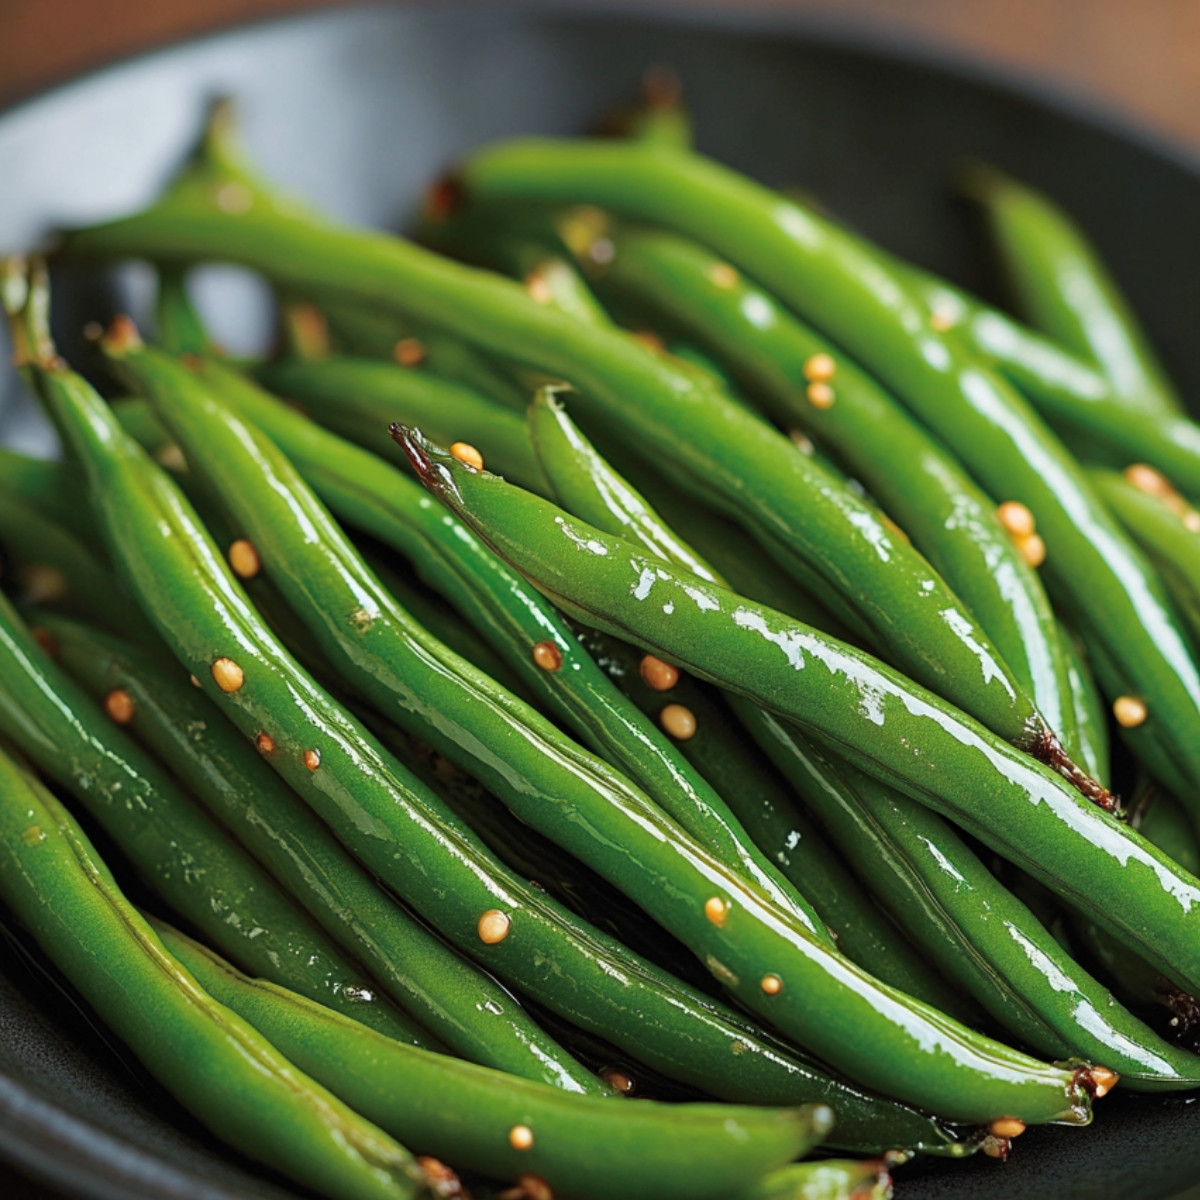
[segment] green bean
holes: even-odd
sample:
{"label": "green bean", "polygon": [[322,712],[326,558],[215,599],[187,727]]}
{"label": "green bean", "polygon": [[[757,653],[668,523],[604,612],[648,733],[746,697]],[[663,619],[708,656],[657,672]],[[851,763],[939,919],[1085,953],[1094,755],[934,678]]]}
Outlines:
{"label": "green bean", "polygon": [[[599,1032],[641,1061],[725,1099],[783,1103],[828,1102],[840,1115],[839,1146],[860,1150],[919,1145],[936,1153],[967,1154],[980,1144],[970,1131],[958,1132],[937,1119],[862,1092],[783,1048],[744,1018],[692,991],[566,914],[490,860],[474,843],[459,836],[448,813],[406,777],[369,737],[297,670],[256,621],[193,514],[165,476],[127,439],[97,397],[61,367],[43,366],[34,373],[39,391],[88,472],[106,539],[158,631],[186,665],[199,670],[207,688],[249,737],[272,728],[279,752],[270,760],[357,855],[454,942],[586,1029]],[[229,694],[214,690],[208,679],[215,647],[237,646],[254,684]],[[520,915],[522,935],[494,946],[479,942],[479,914],[495,908]],[[322,749],[316,772],[302,762],[303,752]]]}
{"label": "green bean", "polygon": [[582,630],[581,640],[596,660],[649,715],[658,716],[669,705],[683,707],[695,723],[695,733],[678,743],[691,762],[729,803],[758,846],[810,898],[820,917],[836,936],[838,949],[884,982],[939,1009],[963,1023],[975,1028],[984,1015],[934,972],[872,900],[844,864],[840,855],[798,806],[796,799],[771,767],[750,746],[731,713],[695,681],[681,672],[672,688],[648,687],[642,676],[643,655],[622,642],[593,630]]}
{"label": "green bean", "polygon": [[[131,731],[145,738],[193,787],[213,811],[292,892],[332,937],[362,958],[391,997],[461,1057],[516,1074],[529,1074],[529,1047],[542,1035],[510,996],[487,975],[464,960],[386,896],[312,813],[296,804],[290,789],[262,759],[272,751],[247,743],[206,698],[185,682],[166,677],[145,654],[62,620],[42,620],[57,644],[60,663],[96,695],[109,695],[117,688],[132,702]],[[406,1041],[430,1047],[428,1035],[414,1031]]]}
{"label": "green bean", "polygon": [[121,846],[149,886],[235,959],[248,967],[361,1016],[362,1021],[404,1038],[412,1026],[381,999],[359,969],[295,907],[270,876],[188,797],[158,765],[116,729],[84,693],[49,661],[5,600],[0,600],[0,731],[52,779],[70,789],[87,811]]}
{"label": "green bean", "polygon": [[166,951],[157,936],[128,901],[78,825],[55,798],[0,753],[0,897],[35,936],[41,948],[162,1085],[218,1137],[305,1186],[338,1200],[398,1200],[427,1195],[423,1173],[404,1149],[292,1065],[250,1025],[214,999]]}
{"label": "green bean", "polygon": [[1125,297],[1082,230],[1047,196],[991,167],[977,164],[964,173],[962,183],[965,193],[980,205],[1019,305],[1031,323],[1068,349],[1093,362],[1112,385],[1113,396],[1132,412],[1144,415],[1182,414],[1183,408]]}
{"label": "green bean", "polygon": [[629,217],[662,223],[700,240],[759,281],[872,370],[954,452],[993,498],[1019,501],[1033,513],[1048,553],[1043,574],[1083,634],[1107,641],[1115,671],[1096,671],[1108,696],[1133,695],[1144,697],[1180,770],[1195,786],[1200,783],[1200,677],[1169,601],[1135,549],[1102,508],[1064,448],[1020,398],[977,359],[931,325],[926,310],[888,260],[823,219],[698,156],[613,144],[534,141],[505,144],[471,158],[456,182],[461,195],[492,201],[536,200],[557,203],[601,203]]}
{"label": "green bean", "polygon": [[1016,751],[972,720],[876,660],[713,584],[701,583],[488,474],[471,470],[409,431],[396,430],[425,485],[496,550],[568,613],[727,688],[798,724],[865,771],[942,813],[1059,893],[1067,895],[1164,971],[1190,987],[1200,980],[1200,943],[1190,931],[1200,922],[1200,882],[1178,869],[1137,834],[1065,786],[1058,776]]}
{"label": "green bean", "polygon": [[[623,769],[663,808],[746,878],[768,889],[768,893],[814,931],[822,930],[803,898],[784,882],[745,836],[723,800],[689,770],[685,759],[604,684],[603,677],[578,649],[568,627],[526,588],[509,578],[499,579],[490,564],[471,562],[465,567],[453,565],[458,575],[470,570],[473,581],[481,578],[489,596],[519,620],[518,639],[509,634],[496,643],[509,651],[508,660],[539,699],[581,732],[599,751],[614,755]],[[374,489],[396,510],[409,488],[382,464],[369,465],[353,458],[342,469],[342,479],[354,479],[361,492],[365,481],[379,479]],[[404,508],[410,526],[415,518],[428,533],[426,542],[436,538],[456,560],[464,558],[461,534],[448,541],[440,512],[421,509],[429,500],[414,484]],[[222,388],[222,397],[261,415],[272,407],[215,365],[208,365],[202,377]],[[335,442],[310,435],[305,439],[320,455],[328,475],[334,462]],[[270,426],[275,434],[299,427],[276,410]],[[486,627],[494,629],[497,616],[488,616]],[[186,387],[188,378],[174,375],[175,380]],[[421,735],[437,744],[436,734]],[[132,359],[125,359],[131,369],[138,370]],[[294,451],[295,443],[287,438],[287,448]],[[461,585],[448,590],[460,593]],[[303,459],[312,460],[311,449]]]}
{"label": "green bean", "polygon": [[522,418],[464,387],[421,372],[365,359],[330,358],[317,362],[292,359],[257,366],[253,375],[270,390],[297,403],[322,425],[368,448],[381,446],[389,423],[401,414],[412,414],[411,421],[440,431],[444,444],[462,441],[472,444],[502,472],[527,487],[538,488],[540,478]]}
{"label": "green bean", "polygon": [[954,590],[990,638],[1073,758],[1076,754],[1064,657],[1050,605],[1032,568],[997,517],[995,507],[948,452],[887,395],[873,379],[764,292],[700,246],[663,232],[612,227],[601,234],[613,250],[595,270],[599,287],[709,347],[746,383],[778,423],[797,426],[833,454],[848,472],[858,478]]}
{"label": "green bean", "polygon": [[[135,632],[140,623],[137,613],[105,567],[79,535],[45,515],[22,496],[9,496],[0,491],[0,549],[4,554],[3,573],[18,604],[46,605],[70,614],[88,616],[115,632]],[[79,532],[86,538],[86,527]]]}
{"label": "green bean", "polygon": [[[995,732],[1056,762],[1064,758],[1061,748],[981,633],[925,562],[881,522],[876,512],[803,456],[782,436],[696,377],[623,336],[593,327],[539,305],[511,283],[450,263],[384,236],[340,230],[276,201],[238,164],[227,143],[228,131],[219,118],[210,128],[203,150],[165,198],[142,214],[69,235],[63,245],[68,253],[112,256],[130,253],[176,263],[213,255],[261,270],[277,283],[396,311],[408,308],[479,347],[536,369],[567,377],[598,413],[620,414],[639,453],[672,461],[695,489],[738,513],[742,523],[810,563],[857,610],[892,657],[986,721]],[[222,212],[213,195],[229,182],[244,190],[249,205],[235,214]],[[641,158],[674,162],[678,155],[643,149]]]}
{"label": "green bean", "polygon": [[67,528],[81,531],[87,527],[86,493],[79,480],[72,478],[61,469],[61,464],[54,460],[32,457],[0,446],[0,495],[13,497]]}
{"label": "green bean", "polygon": [[[522,817],[614,883],[694,952],[743,1004],[860,1082],[911,1102],[936,1106],[951,1118],[984,1120],[1019,1107],[1022,1118],[1080,1121],[1083,1074],[1049,1067],[974,1034],[935,1011],[892,992],[815,939],[784,909],[736,876],[611,770],[539,722],[531,711],[503,694],[407,624],[404,615],[357,564],[315,499],[275,448],[221,406],[183,370],[178,379],[144,349],[109,337],[105,349],[151,387],[162,414],[262,550],[264,563],[277,565],[276,580],[343,675],[402,719],[436,703],[437,720],[421,722],[422,736],[470,769]],[[261,486],[246,487],[247,467],[252,462]],[[522,924],[519,912],[504,918],[505,945],[510,926]],[[794,978],[793,989],[785,989],[779,971]],[[902,1073],[893,1065],[897,1056],[908,1060]],[[437,669],[413,670],[421,659]]]}
{"label": "green bean", "polygon": [[1183,868],[1194,875],[1200,876],[1200,842],[1183,808],[1175,798],[1161,788],[1155,788],[1147,799],[1140,805],[1137,827],[1144,836],[1165,852]]}
{"label": "green bean", "polygon": [[822,1106],[793,1110],[709,1105],[668,1105],[647,1101],[618,1104],[581,1096],[409,1048],[375,1035],[298,996],[244,976],[190,940],[159,925],[165,944],[212,992],[359,1111],[427,1154],[506,1181],[529,1172],[545,1182],[556,1196],[586,1200],[670,1198],[723,1200],[754,1178],[802,1155],[825,1137],[834,1123],[831,1110]]}
{"label": "green bean", "polygon": [[1082,642],[1065,626],[1060,628],[1060,642],[1066,653],[1070,702],[1074,711],[1074,725],[1081,766],[1096,780],[1106,784],[1111,775],[1108,722],[1108,712],[1096,685]]}

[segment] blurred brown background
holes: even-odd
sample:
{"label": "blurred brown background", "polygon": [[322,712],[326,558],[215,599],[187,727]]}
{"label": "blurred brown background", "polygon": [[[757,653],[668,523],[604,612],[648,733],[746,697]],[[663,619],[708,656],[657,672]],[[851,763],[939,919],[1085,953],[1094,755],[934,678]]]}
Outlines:
{"label": "blurred brown background", "polygon": [[[1049,78],[1061,85],[1097,97],[1169,135],[1200,148],[1200,0],[727,0],[726,6],[812,13],[863,24]],[[0,0],[0,102],[13,99],[100,62],[188,35],[258,17],[318,6],[322,0]],[[653,6],[701,4],[719,8],[713,0],[660,0]],[[624,10],[638,6],[630,0],[620,0]]]}

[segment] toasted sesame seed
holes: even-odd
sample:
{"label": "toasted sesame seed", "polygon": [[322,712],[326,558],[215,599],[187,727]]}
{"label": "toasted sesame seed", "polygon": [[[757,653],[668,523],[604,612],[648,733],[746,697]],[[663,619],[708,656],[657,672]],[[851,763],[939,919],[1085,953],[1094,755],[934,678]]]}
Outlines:
{"label": "toasted sesame seed", "polygon": [[827,382],[833,378],[836,372],[836,363],[832,356],[822,351],[813,355],[805,362],[803,370],[805,378],[811,382]]}
{"label": "toasted sesame seed", "polygon": [[739,272],[730,264],[723,262],[717,262],[708,270],[708,279],[718,288],[726,290],[736,287],[740,278]]}
{"label": "toasted sesame seed", "polygon": [[255,546],[252,542],[246,539],[237,539],[229,547],[228,558],[233,571],[241,578],[251,578],[258,574],[261,568],[261,561]]}
{"label": "toasted sesame seed", "polygon": [[704,907],[705,916],[711,923],[718,927],[724,927],[728,912],[728,905],[722,898],[713,896],[706,901]]}
{"label": "toasted sesame seed", "polygon": [[1148,716],[1148,707],[1140,697],[1126,695],[1118,697],[1113,703],[1112,710],[1117,723],[1124,728],[1133,728],[1139,726],[1145,722]]}
{"label": "toasted sesame seed", "polygon": [[243,686],[245,679],[243,670],[238,664],[228,657],[220,657],[213,662],[211,669],[212,676],[217,685],[223,692],[232,693],[239,691]]}
{"label": "toasted sesame seed", "polygon": [[623,1095],[632,1095],[636,1089],[636,1083],[633,1077],[622,1069],[614,1067],[608,1067],[601,1070],[600,1075],[614,1090]]}
{"label": "toasted sesame seed", "polygon": [[419,339],[412,337],[406,337],[398,340],[393,347],[393,356],[398,365],[409,368],[419,366],[425,361],[427,354],[426,347]]}
{"label": "toasted sesame seed", "polygon": [[809,384],[806,390],[806,394],[810,404],[817,409],[826,410],[832,407],[836,398],[834,390],[827,382],[814,382]]}
{"label": "toasted sesame seed", "polygon": [[761,979],[760,984],[761,990],[768,995],[776,995],[780,993],[783,987],[783,981],[777,974],[767,974]]}
{"label": "toasted sesame seed", "polygon": [[513,1148],[522,1151],[530,1150],[534,1143],[534,1136],[530,1126],[519,1124],[510,1129],[509,1140]]}
{"label": "toasted sesame seed", "polygon": [[1013,537],[1018,539],[1032,536],[1036,528],[1034,516],[1028,507],[1017,501],[1007,501],[997,506],[996,515],[1004,529]]}
{"label": "toasted sesame seed", "polygon": [[320,765],[321,759],[321,755],[319,750],[310,748],[305,750],[301,759],[308,770],[312,771],[316,771]]}
{"label": "toasted sesame seed", "polygon": [[136,706],[129,692],[122,688],[116,688],[108,692],[104,699],[104,707],[107,715],[115,722],[122,725],[130,723],[135,716]]}
{"label": "toasted sesame seed", "polygon": [[1026,1129],[1025,1123],[1018,1118],[1004,1117],[992,1121],[989,1127],[989,1132],[994,1136],[1001,1138],[1010,1139],[1021,1135]]}
{"label": "toasted sesame seed", "polygon": [[674,666],[652,655],[648,654],[641,659],[639,666],[639,674],[648,687],[656,691],[666,691],[676,686],[679,680],[679,670]]}
{"label": "toasted sesame seed", "polygon": [[257,751],[263,755],[268,755],[274,753],[277,747],[276,743],[273,737],[264,731],[260,731],[255,738],[255,746]]}
{"label": "toasted sesame seed", "polygon": [[483,457],[477,449],[471,444],[459,441],[452,444],[450,448],[451,455],[458,461],[472,470],[481,471],[484,465]]}
{"label": "toasted sesame seed", "polygon": [[1043,564],[1047,555],[1046,546],[1041,536],[1035,533],[1017,540],[1017,546],[1026,562],[1031,568],[1037,568]]}
{"label": "toasted sesame seed", "polygon": [[496,909],[491,909],[484,912],[479,919],[477,925],[478,936],[483,943],[489,945],[494,945],[506,940],[511,928],[511,918],[503,911]]}
{"label": "toasted sesame seed", "polygon": [[532,656],[535,663],[540,669],[550,672],[558,671],[562,667],[563,657],[560,648],[552,640],[544,640],[535,644],[532,649]]}
{"label": "toasted sesame seed", "polygon": [[662,727],[670,736],[678,740],[686,740],[695,735],[697,728],[696,718],[690,709],[678,704],[666,705],[661,711],[659,719]]}

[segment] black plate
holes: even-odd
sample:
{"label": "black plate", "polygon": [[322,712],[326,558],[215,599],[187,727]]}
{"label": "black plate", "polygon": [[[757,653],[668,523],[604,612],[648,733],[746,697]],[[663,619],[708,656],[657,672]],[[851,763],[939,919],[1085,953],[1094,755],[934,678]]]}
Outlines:
{"label": "black plate", "polygon": [[[0,249],[23,249],[50,228],[123,212],[149,198],[191,138],[207,97],[222,90],[240,97],[250,147],[267,172],[327,210],[354,221],[394,226],[431,176],[459,152],[491,138],[522,132],[574,133],[631,95],[647,64],[670,62],[685,80],[703,149],[774,184],[801,184],[889,247],[983,291],[992,289],[980,238],[946,186],[958,161],[986,158],[1045,188],[1071,208],[1102,247],[1187,394],[1200,388],[1195,328],[1200,306],[1200,167],[1186,156],[1115,120],[1037,87],[934,61],[920,48],[878,44],[845,30],[714,13],[656,17],[557,7],[546,8],[355,8],[252,26],[122,63],[15,108],[0,119]],[[217,1148],[11,941],[0,941],[0,1157],[75,1197],[208,1200],[281,1196],[287,1186]],[[900,1196],[984,1200],[1036,1192],[1062,1199],[1168,1196],[1200,1180],[1200,1105],[1118,1096],[1101,1103],[1093,1130],[1034,1129],[1021,1139],[1010,1163],[916,1164],[899,1174]],[[219,276],[211,285],[225,339],[239,344],[262,328],[261,305],[252,290]],[[48,438],[8,379],[0,381],[0,438],[31,449]],[[71,294],[72,316],[104,317],[117,299],[136,308],[143,289],[137,272],[125,272],[112,290]],[[11,1185],[0,1166],[0,1195]]]}

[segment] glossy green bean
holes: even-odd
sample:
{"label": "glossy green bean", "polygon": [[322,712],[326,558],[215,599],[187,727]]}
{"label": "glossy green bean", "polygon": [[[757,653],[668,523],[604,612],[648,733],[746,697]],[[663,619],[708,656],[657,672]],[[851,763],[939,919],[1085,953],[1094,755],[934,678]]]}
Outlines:
{"label": "glossy green bean", "polygon": [[581,639],[592,655],[648,715],[658,717],[668,705],[681,705],[695,722],[695,732],[679,743],[680,749],[707,780],[725,797],[758,846],[810,898],[821,919],[836,936],[838,950],[885,982],[968,1025],[976,1028],[984,1015],[934,972],[872,900],[816,825],[800,810],[794,794],[750,744],[730,711],[684,672],[672,688],[650,688],[639,670],[645,656],[625,643],[593,630],[582,630]]}
{"label": "glossy green bean", "polygon": [[1104,511],[1069,455],[1023,400],[980,361],[931,325],[926,308],[884,257],[824,219],[699,156],[613,144],[529,141],[499,145],[473,156],[458,176],[459,191],[482,200],[604,204],[632,218],[659,222],[698,239],[755,278],[873,371],[956,455],[994,499],[1021,501],[1034,515],[1048,553],[1042,575],[1082,631],[1107,642],[1115,671],[1096,671],[1109,698],[1131,694],[1144,697],[1179,769],[1195,786],[1200,785],[1200,677],[1167,597],[1124,534]]}
{"label": "glossy green bean", "polygon": [[0,445],[0,495],[12,496],[68,529],[91,528],[87,524],[86,488],[62,470],[59,461],[28,456]]}
{"label": "glossy green bean", "polygon": [[411,1024],[396,1013],[354,963],[302,914],[271,877],[152,760],[110,722],[83,692],[48,659],[5,600],[0,600],[0,731],[50,777],[71,791],[92,817],[117,841],[143,878],[162,898],[246,968],[282,981],[399,1038],[407,1036]]}
{"label": "glossy green bean", "polygon": [[[741,1002],[860,1083],[963,1120],[986,1120],[1019,1107],[1022,1119],[1078,1121],[1086,1074],[1052,1068],[974,1034],[935,1011],[892,991],[818,941],[783,908],[736,876],[610,769],[540,723],[532,711],[501,693],[410,624],[357,561],[290,465],[267,440],[223,409],[185,370],[177,378],[144,350],[108,339],[107,351],[150,388],[161,415],[262,550],[264,564],[344,677],[403,721],[416,717],[424,736],[453,760],[465,764],[522,817],[619,887],[690,949]],[[428,705],[436,705],[436,720],[423,716]]]}
{"label": "glossy green bean", "polygon": [[1113,396],[1130,411],[1143,415],[1182,414],[1183,406],[1156,357],[1132,309],[1094,247],[1076,223],[1050,197],[992,167],[976,164],[964,172],[961,182],[965,193],[980,205],[1018,305],[1030,323],[1067,348],[1094,363],[1111,384]]}
{"label": "glossy green bean", "polygon": [[[612,689],[578,646],[567,624],[527,586],[506,570],[463,529],[449,530],[443,512],[430,506],[424,492],[384,464],[356,454],[346,454],[336,440],[305,427],[213,363],[201,369],[204,380],[220,390],[222,399],[254,419],[265,418],[268,430],[303,471],[319,470],[313,479],[322,495],[360,522],[362,507],[346,509],[342,498],[351,484],[361,498],[369,489],[377,496],[366,527],[425,565],[445,594],[468,602],[467,615],[487,631],[538,701],[576,730],[601,756],[608,756],[656,802],[739,871],[765,887],[816,932],[822,928],[793,888],[786,886],[744,835],[722,799],[688,768],[685,758]],[[325,483],[333,476],[340,478],[331,495]],[[385,507],[381,528],[378,509]]]}
{"label": "glossy green bean", "polygon": [[[839,1146],[861,1150],[911,1145],[946,1154],[970,1153],[980,1143],[970,1130],[960,1134],[937,1119],[865,1093],[790,1052],[739,1015],[692,991],[568,915],[493,862],[477,845],[458,836],[447,812],[406,778],[369,737],[305,678],[256,621],[193,514],[168,480],[126,437],[99,400],[59,367],[39,372],[39,387],[88,473],[106,539],[160,634],[183,660],[206,678],[217,647],[238,647],[252,685],[226,695],[205,684],[249,737],[271,728],[279,751],[271,760],[365,863],[458,945],[583,1028],[598,1032],[653,1067],[729,1100],[787,1103],[828,1102],[840,1116]],[[523,934],[494,947],[479,943],[477,927],[480,914],[493,908],[519,914]],[[301,762],[304,749],[322,750],[316,772]]]}
{"label": "glossy green bean", "polygon": [[297,403],[322,425],[359,444],[377,451],[386,444],[387,426],[401,414],[412,413],[412,423],[440,430],[444,444],[462,441],[473,445],[499,471],[523,486],[538,489],[540,478],[522,418],[467,388],[422,372],[370,360],[332,357],[314,363],[294,358],[257,366],[253,375],[270,390]]}
{"label": "glossy green bean", "polygon": [[1060,642],[1066,653],[1069,700],[1074,712],[1074,725],[1081,764],[1093,778],[1107,786],[1111,776],[1111,767],[1108,722],[1108,711],[1099,692],[1081,640],[1063,625],[1060,630]]}
{"label": "glossy green bean", "polygon": [[1200,877],[1200,841],[1185,811],[1175,798],[1161,788],[1155,788],[1144,803],[1139,803],[1137,827],[1144,836],[1165,852],[1188,872]]}
{"label": "glossy green bean", "polygon": [[55,798],[0,753],[0,897],[34,935],[44,952],[162,1085],[215,1134],[250,1157],[335,1200],[408,1200],[427,1195],[424,1175],[402,1147],[300,1071],[250,1025],[214,999],[167,953],[158,937],[128,901],[78,825]]}
{"label": "glossy green bean", "polygon": [[[287,886],[331,936],[361,958],[391,997],[460,1057],[520,1076],[535,1074],[529,1053],[543,1035],[506,990],[447,946],[389,898],[310,811],[298,805],[286,784],[263,760],[263,754],[243,738],[203,695],[183,681],[166,677],[146,655],[66,621],[49,619],[43,622],[56,642],[60,663],[99,696],[119,687],[134,702],[130,730],[146,739],[255,855]],[[442,1048],[422,1030],[402,1040],[430,1048]]]}
{"label": "glossy green bean", "polygon": [[886,1160],[860,1161],[827,1159],[818,1161],[794,1164],[768,1176],[738,1200],[891,1200],[892,1182]]}
{"label": "glossy green bean", "polygon": [[[131,253],[169,262],[215,257],[260,269],[277,283],[394,311],[408,309],[479,348],[572,381],[598,413],[621,417],[639,454],[673,462],[696,490],[739,514],[739,520],[815,570],[851,605],[894,659],[985,721],[998,734],[1055,760],[1062,753],[1028,698],[1015,684],[988,643],[930,567],[843,484],[794,451],[792,444],[697,377],[621,335],[595,328],[535,303],[516,285],[439,259],[392,238],[337,229],[276,200],[238,163],[228,144],[228,128],[217,120],[188,170],[158,204],[138,215],[66,236],[65,253],[116,256]],[[219,181],[236,182],[252,199],[239,214],[222,213],[212,197]],[[678,155],[642,150],[641,158],[674,162]]]}
{"label": "glossy green bean", "polygon": [[878,661],[720,587],[695,580],[484,472],[474,472],[415,435],[399,433],[425,485],[502,555],[569,613],[741,694],[803,727],[865,771],[940,812],[1055,890],[1064,893],[1171,976],[1190,987],[1200,980],[1200,941],[1191,932],[1200,925],[1200,882],[1178,869],[1137,834],[1065,786],[1061,779]]}
{"label": "glossy green bean", "polygon": [[[506,1181],[531,1172],[565,1200],[606,1200],[610,1197],[723,1200],[753,1179],[802,1155],[827,1136],[834,1121],[828,1107],[789,1110],[709,1105],[665,1105],[646,1100],[617,1105],[594,1097],[573,1096],[549,1087],[415,1050],[374,1035],[300,997],[244,976],[187,938],[159,926],[166,945],[212,992],[354,1107],[425,1154]],[[528,1146],[519,1139],[521,1130],[529,1130]]]}
{"label": "glossy green bean", "polygon": [[895,520],[966,605],[1073,758],[1076,752],[1067,693],[1066,664],[1050,604],[1032,568],[996,516],[995,507],[953,457],[852,360],[701,246],[663,232],[610,227],[602,235],[613,248],[604,265],[595,269],[598,287],[708,347],[744,382],[778,423],[801,428],[837,459],[842,467],[865,485],[875,501]]}

